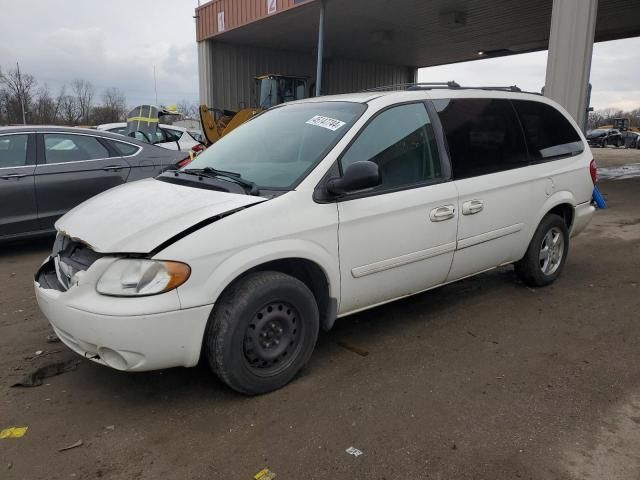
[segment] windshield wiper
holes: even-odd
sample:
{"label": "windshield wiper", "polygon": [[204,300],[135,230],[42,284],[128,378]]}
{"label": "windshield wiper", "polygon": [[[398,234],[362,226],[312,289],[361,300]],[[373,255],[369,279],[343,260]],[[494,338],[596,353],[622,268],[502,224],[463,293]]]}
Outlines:
{"label": "windshield wiper", "polygon": [[211,178],[222,178],[230,180],[248,189],[250,195],[258,196],[259,192],[257,185],[253,182],[242,178],[240,173],[230,171],[220,170],[210,167],[205,167],[201,169],[185,169],[180,172],[192,175],[196,175]]}

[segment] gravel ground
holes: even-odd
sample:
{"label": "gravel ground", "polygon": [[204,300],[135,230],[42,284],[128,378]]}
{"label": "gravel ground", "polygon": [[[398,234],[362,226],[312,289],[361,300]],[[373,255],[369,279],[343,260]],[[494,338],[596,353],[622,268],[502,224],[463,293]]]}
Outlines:
{"label": "gravel ground", "polygon": [[[126,375],[78,358],[59,343],[46,343],[47,323],[35,305],[31,276],[50,248],[51,239],[1,247],[0,261],[0,427],[29,426],[25,437],[0,440],[0,479],[250,479],[265,466],[284,479],[636,479],[640,477],[640,242],[640,178],[601,182],[610,209],[599,211],[586,233],[573,240],[566,270],[553,286],[534,290],[519,283],[508,267],[337,321],[336,329],[322,336],[310,364],[289,387],[254,399],[240,396],[227,389],[203,367]],[[42,366],[63,363],[69,370],[33,388],[9,388],[26,374]],[[640,162],[639,151],[604,149],[593,152],[603,169]],[[343,347],[341,343],[367,351],[366,357]],[[59,449],[81,440],[83,445],[60,453]],[[351,445],[364,453],[356,457],[345,452]]]}

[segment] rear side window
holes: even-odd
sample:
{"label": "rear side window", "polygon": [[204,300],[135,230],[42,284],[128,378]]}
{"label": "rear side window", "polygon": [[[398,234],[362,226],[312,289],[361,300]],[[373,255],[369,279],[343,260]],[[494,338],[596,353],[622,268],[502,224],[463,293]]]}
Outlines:
{"label": "rear side window", "polygon": [[118,153],[123,156],[129,156],[133,155],[139,151],[139,147],[130,144],[112,140],[110,140],[111,145],[115,148]]}
{"label": "rear side window", "polygon": [[179,141],[183,134],[183,132],[178,130],[170,129],[161,129],[165,131],[164,132],[166,139],[165,141],[175,141],[173,142]]}
{"label": "rear side window", "polygon": [[513,104],[519,116],[525,135],[530,156],[532,161],[546,160],[566,156],[576,155],[583,152],[584,148],[581,138],[569,121],[557,110],[551,106],[540,102],[516,100]]}
{"label": "rear side window", "polygon": [[0,168],[24,166],[27,162],[27,152],[28,134],[16,134],[12,135],[0,136]]}
{"label": "rear side window", "polygon": [[528,162],[527,150],[517,116],[509,100],[499,99],[450,99],[434,101],[444,129],[450,153],[454,178],[466,178],[526,166]]}
{"label": "rear side window", "polygon": [[44,134],[45,155],[46,163],[62,163],[100,159],[110,158],[108,150],[94,137],[90,136],[70,134],[56,134]]}
{"label": "rear side window", "polygon": [[441,177],[441,167],[432,126],[423,103],[397,106],[382,112],[369,123],[341,159],[341,164],[343,171],[351,164],[357,161],[368,160],[378,164],[383,184],[377,189],[391,189],[425,182]]}

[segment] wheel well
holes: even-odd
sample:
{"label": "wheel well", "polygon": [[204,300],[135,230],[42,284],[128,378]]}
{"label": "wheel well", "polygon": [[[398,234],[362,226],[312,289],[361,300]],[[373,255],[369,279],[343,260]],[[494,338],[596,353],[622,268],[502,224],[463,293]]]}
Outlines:
{"label": "wheel well", "polygon": [[548,213],[556,214],[557,215],[564,219],[566,226],[570,230],[573,223],[574,217],[574,209],[572,205],[565,203],[564,204],[560,204],[552,208]]}
{"label": "wheel well", "polygon": [[234,282],[250,273],[260,271],[276,271],[284,273],[298,279],[306,285],[313,294],[317,302],[321,326],[324,330],[328,330],[332,327],[337,315],[337,302],[335,298],[331,298],[329,292],[329,283],[326,275],[322,268],[314,262],[303,258],[285,258],[268,262],[254,267],[244,273],[239,277]]}

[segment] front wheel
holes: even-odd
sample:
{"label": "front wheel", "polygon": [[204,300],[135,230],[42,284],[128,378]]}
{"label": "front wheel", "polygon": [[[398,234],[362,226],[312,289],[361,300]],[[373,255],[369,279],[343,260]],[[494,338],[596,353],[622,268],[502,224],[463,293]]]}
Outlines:
{"label": "front wheel", "polygon": [[215,305],[207,329],[204,342],[205,352],[210,366],[220,379],[235,390],[248,395],[255,395],[275,390],[289,383],[309,359],[315,346],[319,329],[319,315],[315,298],[307,286],[299,280],[283,273],[267,271],[251,273],[238,281],[224,292]]}
{"label": "front wheel", "polygon": [[536,286],[545,286],[553,282],[560,274],[567,258],[569,245],[569,236],[568,229],[564,221],[560,216],[553,214],[548,214],[541,221],[531,241],[524,257],[515,264],[516,273],[527,285]]}

